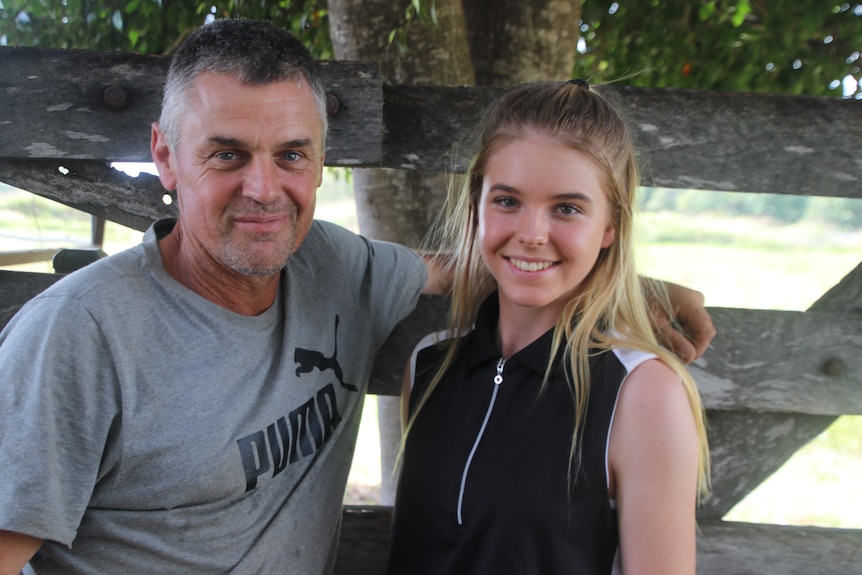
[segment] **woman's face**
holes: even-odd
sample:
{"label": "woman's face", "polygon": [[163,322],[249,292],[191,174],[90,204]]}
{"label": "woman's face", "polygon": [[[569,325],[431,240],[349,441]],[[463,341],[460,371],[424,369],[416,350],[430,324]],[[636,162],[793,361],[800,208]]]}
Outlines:
{"label": "woman's face", "polygon": [[600,170],[589,156],[548,137],[533,133],[505,143],[490,155],[484,175],[478,209],[479,218],[478,239],[483,260],[498,284],[502,318],[508,314],[528,312],[553,323],[570,297],[578,288],[596,263],[600,250],[613,244],[615,232],[609,223],[609,208],[606,196],[600,185]]}

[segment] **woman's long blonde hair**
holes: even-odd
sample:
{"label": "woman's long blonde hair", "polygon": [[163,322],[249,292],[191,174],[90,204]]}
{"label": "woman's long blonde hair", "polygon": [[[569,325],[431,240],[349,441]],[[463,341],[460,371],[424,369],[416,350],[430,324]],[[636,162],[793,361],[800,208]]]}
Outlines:
{"label": "woman's long blonde hair", "polygon": [[637,274],[633,251],[632,211],[639,179],[634,147],[622,118],[606,100],[579,80],[568,83],[548,82],[523,85],[505,92],[490,109],[480,129],[479,148],[460,186],[451,186],[440,224],[430,238],[442,260],[448,257],[453,279],[448,327],[448,349],[441,364],[413,415],[411,422],[452,363],[460,347],[462,336],[470,331],[482,301],[496,289],[496,283],[484,264],[478,247],[478,206],[484,174],[489,159],[502,144],[525,136],[526,132],[542,134],[591,157],[600,171],[602,188],[608,197],[610,225],[616,230],[612,246],[602,249],[592,270],[566,304],[555,326],[549,363],[545,375],[545,383],[556,366],[552,363],[562,346],[565,350],[563,367],[569,375],[575,404],[575,426],[572,445],[573,460],[577,462],[580,450],[579,436],[586,414],[590,389],[589,359],[615,348],[632,348],[654,354],[674,370],[685,386],[700,442],[698,485],[699,496],[707,493],[709,482],[709,459],[702,403],[693,379],[678,358],[658,343],[652,329],[646,302],[647,296],[671,309],[659,283],[642,281]]}

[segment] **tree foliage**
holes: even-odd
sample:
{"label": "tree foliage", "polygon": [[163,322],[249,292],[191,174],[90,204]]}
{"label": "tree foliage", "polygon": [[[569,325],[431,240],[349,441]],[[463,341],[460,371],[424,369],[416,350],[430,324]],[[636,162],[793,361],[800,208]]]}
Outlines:
{"label": "tree foliage", "polygon": [[[862,5],[832,0],[584,0],[581,38],[576,48],[580,52],[574,74],[598,82],[615,82],[643,86],[772,92],[796,94],[862,96],[859,85],[862,74]],[[189,31],[214,17],[241,17],[270,20],[302,36],[318,58],[332,58],[326,0],[0,0],[0,44],[166,53]],[[434,20],[435,0],[403,0],[406,28],[414,17]],[[391,40],[404,39],[404,27],[390,31]]]}
{"label": "tree foliage", "polygon": [[332,53],[326,17],[326,0],[259,0],[255,1],[237,0],[0,0],[0,43],[11,45],[127,51],[156,54],[168,53],[186,34],[213,18],[234,17],[269,20],[292,31],[304,39],[318,58],[330,58]]}
{"label": "tree foliage", "polygon": [[862,5],[830,0],[698,0],[665,0],[631,1],[586,0],[583,7],[582,32],[577,69],[581,75],[603,82],[617,81],[629,85],[817,95],[840,95],[860,97],[859,85],[862,43]]}

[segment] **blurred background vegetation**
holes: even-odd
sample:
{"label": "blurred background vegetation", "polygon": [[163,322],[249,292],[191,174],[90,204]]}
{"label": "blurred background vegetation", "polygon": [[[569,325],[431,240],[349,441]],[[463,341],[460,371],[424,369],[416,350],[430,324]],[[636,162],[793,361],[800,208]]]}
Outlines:
{"label": "blurred background vegetation", "polygon": [[[582,6],[576,64],[572,77],[583,77],[594,83],[614,82],[646,86],[860,97],[860,51],[862,47],[862,4],[829,0],[584,0]],[[0,45],[35,46],[129,51],[157,54],[166,54],[191,30],[216,17],[240,17],[271,20],[302,37],[318,58],[332,58],[333,50],[329,32],[329,12],[326,0],[0,0]],[[403,28],[418,20],[435,21],[437,6],[450,0],[401,0],[404,8]],[[404,35],[390,34],[392,40],[403,41]],[[538,0],[525,0],[525,4],[539,5]]]}

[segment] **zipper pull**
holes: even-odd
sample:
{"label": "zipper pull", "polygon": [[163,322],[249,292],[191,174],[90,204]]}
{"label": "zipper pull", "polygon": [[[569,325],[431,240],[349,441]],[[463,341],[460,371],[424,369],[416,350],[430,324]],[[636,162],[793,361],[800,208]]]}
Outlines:
{"label": "zipper pull", "polygon": [[498,361],[496,368],[497,372],[495,376],[493,382],[494,380],[495,385],[500,385],[503,380],[502,374],[504,366],[507,360],[505,357],[501,357]]}

